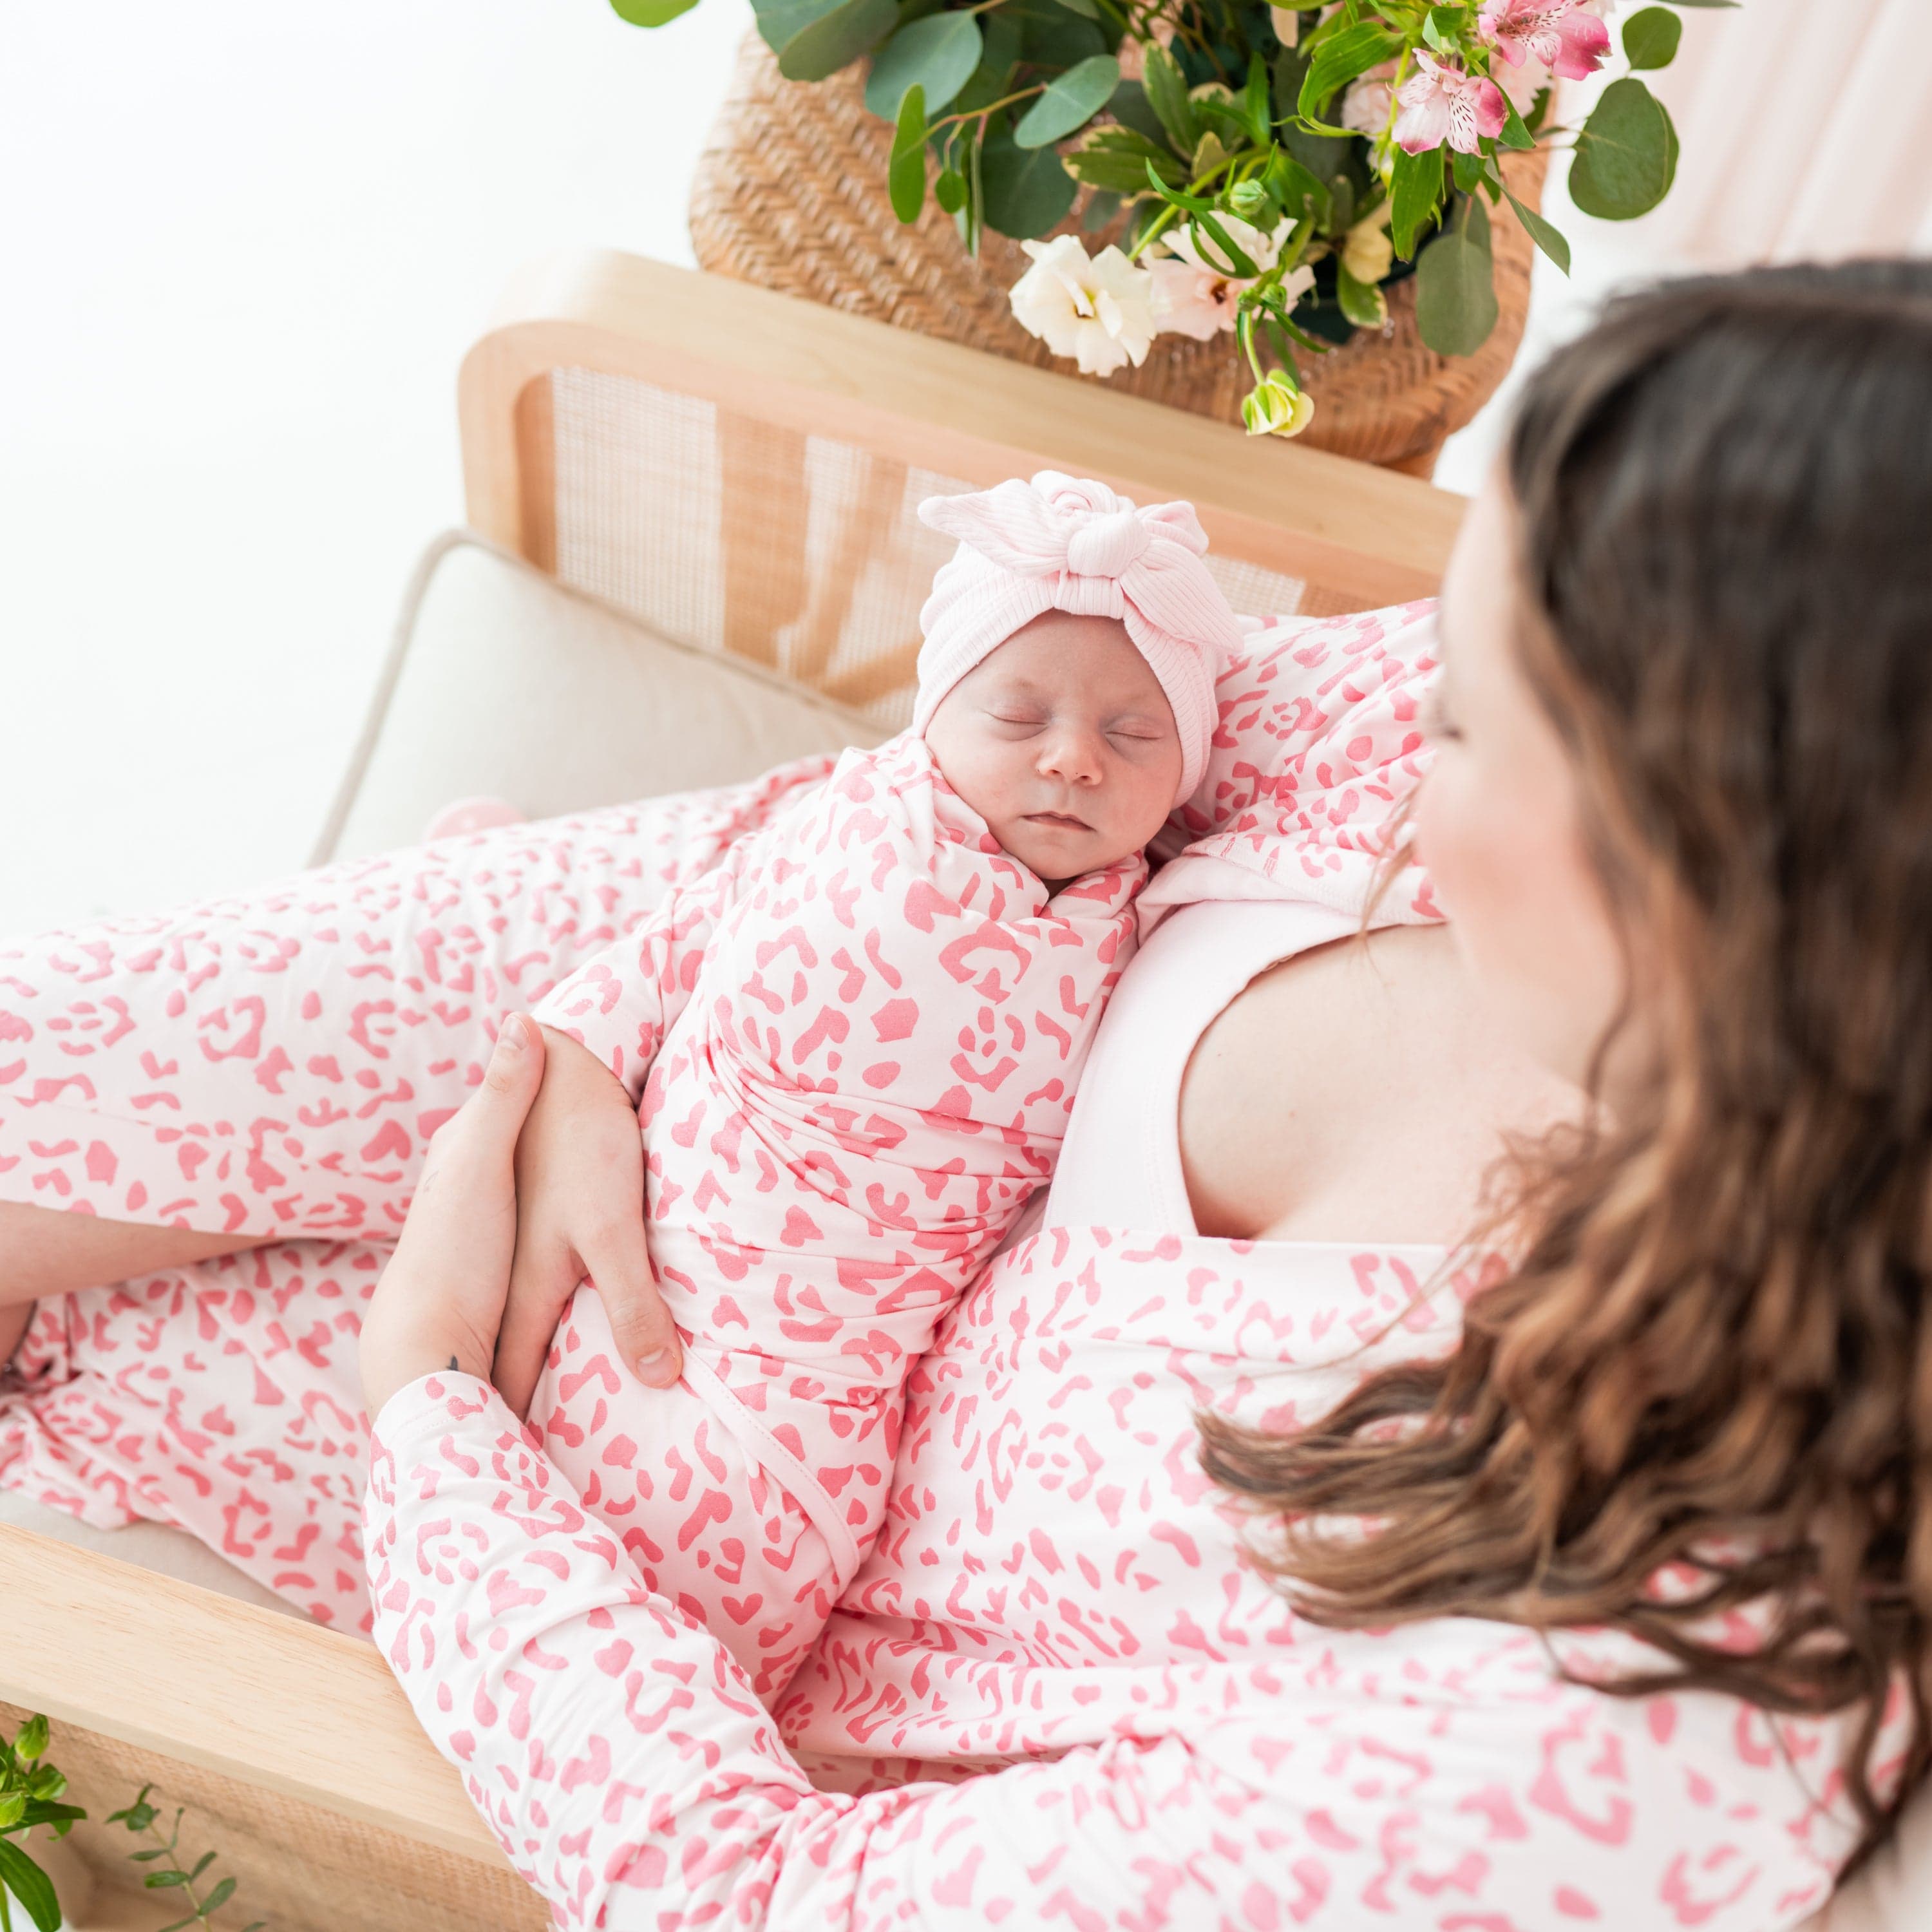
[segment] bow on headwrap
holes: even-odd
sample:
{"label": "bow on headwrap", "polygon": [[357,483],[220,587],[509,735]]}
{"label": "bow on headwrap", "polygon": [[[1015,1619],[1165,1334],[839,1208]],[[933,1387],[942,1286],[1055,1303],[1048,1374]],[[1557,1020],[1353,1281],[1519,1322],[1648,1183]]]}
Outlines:
{"label": "bow on headwrap", "polygon": [[1141,508],[1101,484],[1042,470],[1027,482],[1012,479],[985,492],[926,499],[917,513],[927,526],[960,539],[957,553],[938,572],[920,618],[924,636],[913,727],[922,733],[942,700],[961,680],[1021,628],[1050,609],[1120,620],[1160,682],[1173,713],[1184,757],[1178,800],[1191,796],[1204,771],[1216,715],[1214,685],[1222,663],[1240,640],[1237,620],[1202,560],[1208,541],[1191,504],[1179,501]]}

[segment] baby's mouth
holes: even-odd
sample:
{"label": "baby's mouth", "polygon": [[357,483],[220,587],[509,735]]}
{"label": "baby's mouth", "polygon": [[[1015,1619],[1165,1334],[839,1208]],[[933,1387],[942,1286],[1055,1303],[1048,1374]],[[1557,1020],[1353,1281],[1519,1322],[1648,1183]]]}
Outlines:
{"label": "baby's mouth", "polygon": [[1084,820],[1071,814],[1048,812],[1043,812],[1025,814],[1029,822],[1064,829],[1090,831],[1094,829]]}

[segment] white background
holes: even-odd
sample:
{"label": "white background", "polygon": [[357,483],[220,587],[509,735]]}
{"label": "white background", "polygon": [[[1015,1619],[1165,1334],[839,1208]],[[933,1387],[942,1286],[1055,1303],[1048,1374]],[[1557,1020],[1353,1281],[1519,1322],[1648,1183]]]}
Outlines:
{"label": "white background", "polygon": [[[89,5],[0,0],[0,934],[258,883],[304,862],[354,738],[413,559],[435,532],[462,519],[453,391],[457,365],[514,266],[554,248],[595,243],[688,262],[684,210],[691,172],[749,15],[746,0],[712,0],[655,34],[625,26],[602,0],[346,0],[308,8],[278,0],[97,0]],[[1538,337],[1569,326],[1574,305],[1559,284],[1539,298]],[[1480,428],[1442,477],[1466,487],[1491,435]],[[1594,286],[1589,224],[1552,208],[1580,244],[1580,283]]]}

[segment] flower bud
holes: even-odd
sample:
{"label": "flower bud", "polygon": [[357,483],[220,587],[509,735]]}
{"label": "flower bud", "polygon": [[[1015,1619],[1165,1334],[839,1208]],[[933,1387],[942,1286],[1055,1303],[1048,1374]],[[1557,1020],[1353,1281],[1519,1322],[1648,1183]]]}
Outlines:
{"label": "flower bud", "polygon": [[1250,179],[1235,183],[1228,191],[1226,198],[1230,210],[1244,220],[1252,221],[1266,209],[1269,200],[1267,192],[1258,182]]}
{"label": "flower bud", "polygon": [[1276,370],[1264,376],[1242,402],[1242,420],[1250,436],[1267,434],[1290,437],[1298,436],[1306,428],[1314,414],[1313,400],[1283,371]]}
{"label": "flower bud", "polygon": [[1357,280],[1370,286],[1380,283],[1394,265],[1394,244],[1383,223],[1386,218],[1380,209],[1376,213],[1354,224],[1348,232],[1342,251],[1342,264]]}

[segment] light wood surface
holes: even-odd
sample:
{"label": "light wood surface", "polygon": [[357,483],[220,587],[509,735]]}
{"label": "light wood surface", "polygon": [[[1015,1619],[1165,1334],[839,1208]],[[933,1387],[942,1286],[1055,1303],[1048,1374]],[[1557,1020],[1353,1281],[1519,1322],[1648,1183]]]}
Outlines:
{"label": "light wood surface", "polygon": [[1318,584],[1327,596],[1364,607],[1430,593],[1440,580],[1464,500],[1414,478],[1275,439],[1252,439],[1228,425],[765,290],[611,251],[580,251],[541,261],[514,279],[493,326],[462,365],[460,399],[469,520],[480,532],[536,562],[551,548],[544,408],[526,398],[556,368],[622,375],[757,416],[779,429],[834,434],[890,459],[986,485],[1046,464],[1100,478],[1145,501],[1183,496],[1195,502],[1214,547],[1261,566]]}
{"label": "light wood surface", "polygon": [[4,1578],[5,1640],[0,1646],[0,1701],[47,1714],[56,1728],[72,1726],[223,1775],[449,1852],[500,1864],[506,1862],[450,1766],[435,1752],[377,1651],[368,1642],[290,1618],[19,1528],[0,1525],[0,1578]]}

